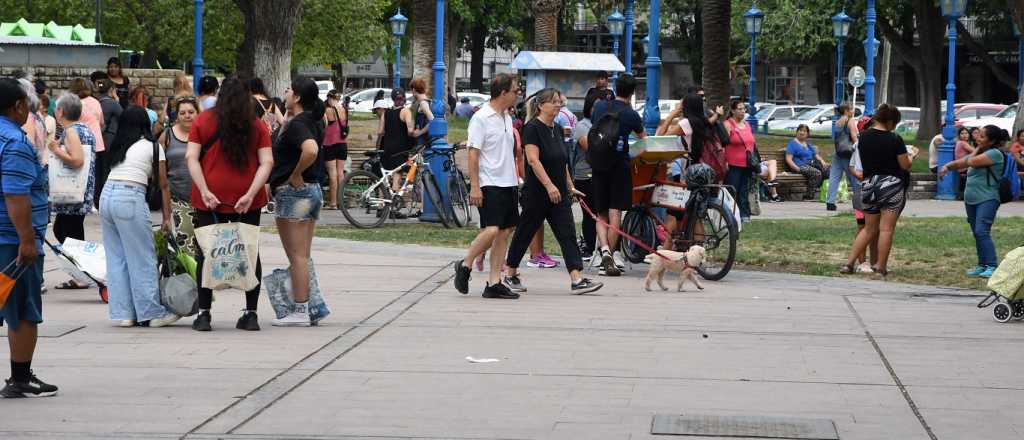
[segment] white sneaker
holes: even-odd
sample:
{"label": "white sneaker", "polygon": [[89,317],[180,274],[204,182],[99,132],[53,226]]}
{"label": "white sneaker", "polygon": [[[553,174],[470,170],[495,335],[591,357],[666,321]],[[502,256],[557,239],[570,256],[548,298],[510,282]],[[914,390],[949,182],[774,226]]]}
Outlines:
{"label": "white sneaker", "polygon": [[602,260],[600,250],[595,250],[593,254],[590,259],[589,266],[593,268],[600,268],[602,264]]}
{"label": "white sneaker", "polygon": [[288,315],[282,318],[273,320],[271,325],[282,327],[307,327],[311,326],[311,321],[307,310],[300,310],[297,309]]}
{"label": "white sneaker", "polygon": [[867,273],[869,274],[874,272],[874,271],[869,263],[865,261],[860,264],[857,268],[857,272],[860,273]]}
{"label": "white sneaker", "polygon": [[119,327],[123,327],[127,328],[130,327],[134,327],[136,323],[136,321],[132,320],[121,320],[118,325]]}
{"label": "white sneaker", "polygon": [[152,327],[162,327],[171,325],[178,321],[181,317],[177,315],[173,314],[169,314],[163,317],[151,320],[149,326]]}
{"label": "white sneaker", "polygon": [[614,265],[621,270],[624,270],[626,267],[625,263],[620,251],[615,251],[613,254]]}

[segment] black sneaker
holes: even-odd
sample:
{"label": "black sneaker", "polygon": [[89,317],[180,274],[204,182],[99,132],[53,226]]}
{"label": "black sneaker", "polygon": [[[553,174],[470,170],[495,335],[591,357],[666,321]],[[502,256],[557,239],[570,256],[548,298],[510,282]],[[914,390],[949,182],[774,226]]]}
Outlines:
{"label": "black sneaker", "polygon": [[203,331],[207,332],[212,330],[211,323],[211,316],[209,311],[203,311],[197,316],[192,325],[193,330],[199,331]]}
{"label": "black sneaker", "polygon": [[21,398],[48,397],[56,395],[58,391],[57,387],[43,382],[37,378],[34,374],[31,374],[28,382],[16,382],[11,379],[5,380],[6,386],[0,392],[0,397],[7,398]]}
{"label": "black sneaker", "polygon": [[236,329],[244,330],[249,331],[259,331],[260,329],[256,312],[252,311],[245,311],[242,315],[238,320],[236,324]]}
{"label": "black sneaker", "polygon": [[463,265],[463,260],[457,260],[454,262],[455,268],[455,272],[454,285],[457,290],[458,291],[463,294],[468,294],[470,277],[472,269]]}
{"label": "black sneaker", "polygon": [[484,298],[507,299],[518,299],[520,295],[512,291],[506,286],[501,283],[492,285],[488,285],[485,289],[482,295]]}
{"label": "black sneaker", "polygon": [[617,277],[621,275],[621,271],[616,265],[612,255],[610,251],[601,250],[601,268],[598,274],[611,277]]}
{"label": "black sneaker", "polygon": [[833,203],[827,203],[826,206],[827,211],[837,211],[837,206]]}
{"label": "black sneaker", "polygon": [[587,278],[583,278],[579,281],[571,284],[571,293],[575,295],[580,295],[593,292],[598,290],[602,288],[603,284],[599,282],[594,282]]}

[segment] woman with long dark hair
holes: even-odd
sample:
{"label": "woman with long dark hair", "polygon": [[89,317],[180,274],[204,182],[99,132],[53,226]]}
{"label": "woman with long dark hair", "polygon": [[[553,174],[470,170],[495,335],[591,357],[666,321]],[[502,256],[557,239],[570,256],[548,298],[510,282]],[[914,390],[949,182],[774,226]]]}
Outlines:
{"label": "woman with long dark hair", "polygon": [[146,198],[147,188],[155,172],[162,196],[163,230],[170,231],[170,198],[163,149],[157,146],[159,168],[153,169],[154,141],[149,117],[143,107],[131,106],[120,117],[118,131],[106,154],[111,168],[100,200],[103,237],[106,256],[110,319],[119,321],[121,327],[131,327],[138,323],[148,323],[148,327],[163,327],[174,323],[181,318],[167,310],[161,303],[158,281],[156,249],[151,224],[150,212]]}
{"label": "woman with long dark hair", "polygon": [[[214,108],[201,113],[191,128],[186,158],[193,183],[191,201],[195,211],[192,222],[196,228],[217,223],[240,222],[259,226],[261,209],[267,204],[267,195],[264,186],[274,165],[269,130],[256,116],[254,108],[255,104],[247,84],[235,77],[224,79]],[[258,285],[246,292],[246,309],[235,325],[238,329],[255,331],[260,329],[256,312],[260,289]],[[199,331],[211,331],[211,316],[212,290],[203,286],[200,277],[198,305],[200,312],[193,324],[193,329]],[[196,254],[198,266],[197,273],[201,273],[204,262],[203,252]],[[255,272],[258,280],[263,275],[258,257]]]}
{"label": "woman with long dark hair", "polygon": [[128,78],[123,75],[122,65],[118,57],[110,57],[107,62],[107,75],[116,90],[116,94],[120,103],[123,107],[127,107],[130,103],[130,82]]}
{"label": "woman with long dark hair", "polygon": [[964,199],[968,222],[976,242],[977,266],[967,272],[967,277],[990,278],[998,265],[995,245],[991,235],[991,230],[1000,205],[999,186],[1006,164],[1006,158],[1001,150],[1010,139],[1009,134],[1004,130],[994,125],[988,125],[981,128],[977,136],[977,150],[969,156],[949,162],[940,168],[939,173],[940,180],[951,170],[967,169]]}
{"label": "woman with long dark hair", "polygon": [[348,130],[348,110],[340,100],[340,92],[331,89],[327,96],[326,106],[327,110],[325,115],[327,126],[325,131],[323,145],[325,162],[329,179],[329,196],[325,204],[325,209],[337,209],[337,190],[344,177],[344,169],[348,154],[347,138]]}
{"label": "woman with long dark hair", "polygon": [[283,247],[290,264],[291,293],[295,301],[295,307],[287,316],[273,321],[274,326],[311,326],[308,307],[310,278],[310,251],[314,230],[323,202],[323,197],[320,182],[326,171],[320,152],[324,131],[325,104],[318,97],[318,87],[313,80],[306,78],[296,78],[285,92],[284,101],[289,114],[294,115],[284,127],[273,149],[274,166],[269,183],[274,191],[276,223]]}

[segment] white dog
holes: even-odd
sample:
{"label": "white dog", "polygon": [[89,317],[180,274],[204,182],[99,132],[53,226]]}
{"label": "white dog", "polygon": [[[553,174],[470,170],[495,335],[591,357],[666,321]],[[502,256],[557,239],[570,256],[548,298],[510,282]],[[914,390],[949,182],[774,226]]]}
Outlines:
{"label": "white dog", "polygon": [[696,268],[703,263],[705,256],[705,250],[702,246],[694,245],[688,251],[684,252],[658,249],[658,253],[668,258],[668,260],[652,253],[645,257],[645,262],[649,263],[650,267],[644,282],[644,290],[651,291],[650,284],[654,279],[663,291],[668,290],[663,283],[664,275],[667,270],[680,273],[680,279],[676,291],[683,291],[684,281],[689,280],[700,290],[704,290],[697,277]]}

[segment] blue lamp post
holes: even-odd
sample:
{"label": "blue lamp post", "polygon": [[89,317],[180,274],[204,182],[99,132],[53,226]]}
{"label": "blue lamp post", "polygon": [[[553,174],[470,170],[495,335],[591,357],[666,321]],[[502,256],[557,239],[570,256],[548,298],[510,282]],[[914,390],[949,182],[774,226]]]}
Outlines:
{"label": "blue lamp post", "polygon": [[400,75],[401,53],[401,40],[405,33],[408,20],[405,16],[402,15],[399,8],[398,13],[389,19],[391,27],[393,37],[394,35],[396,56],[394,67],[394,75],[393,88],[396,89],[400,87]]}
{"label": "blue lamp post", "polygon": [[749,90],[749,105],[747,121],[751,126],[752,130],[756,130],[757,125],[756,110],[756,73],[755,69],[756,55],[756,37],[761,34],[764,16],[763,12],[757,8],[755,0],[752,6],[744,15],[745,25],[745,29],[751,39],[750,73]]}
{"label": "blue lamp post", "polygon": [[875,0],[867,0],[866,22],[867,28],[867,35],[864,42],[866,61],[866,77],[864,82],[865,98],[864,106],[865,108],[864,115],[869,116],[873,116],[875,107],[875,86],[876,82],[874,74],[874,63],[879,42],[875,38],[875,28],[877,17],[875,6]]}
{"label": "blue lamp post", "polygon": [[[964,14],[967,0],[940,0],[941,13],[948,20],[948,81],[946,87],[946,104],[945,125],[943,129],[944,142],[938,149],[939,157],[936,165],[941,167],[954,159],[956,128],[954,123],[955,85],[955,58],[957,31],[956,21]],[[947,173],[946,177],[939,181],[936,199],[953,200],[956,196],[958,173]]]}
{"label": "blue lamp post", "polygon": [[[619,41],[624,31],[625,23],[625,17],[617,10],[607,18],[607,24],[609,32],[613,37],[613,52],[617,59],[619,56]],[[620,73],[616,72],[613,75],[613,80],[617,80]]]}
{"label": "blue lamp post", "polygon": [[652,0],[649,20],[648,45],[646,63],[647,70],[645,108],[645,127],[648,135],[654,135],[661,120],[659,107],[660,87],[660,70],[662,62],[659,56],[660,6],[661,0]]}
{"label": "blue lamp post", "polygon": [[[445,81],[444,46],[445,0],[436,0],[435,53],[435,61],[432,66],[433,74],[433,101],[431,109],[434,116],[428,127],[428,132],[432,143],[430,148],[439,150],[450,149],[446,139],[448,132],[448,125],[445,119],[446,110],[445,97]],[[439,182],[447,182],[448,174],[444,166],[447,157],[441,155],[433,155],[428,163],[432,172]],[[419,219],[425,222],[439,222],[440,218],[435,208],[427,197],[424,203],[424,212]],[[445,204],[450,206],[448,195],[448,184],[439,184],[443,199]]]}
{"label": "blue lamp post", "polygon": [[[837,41],[837,67],[834,102],[837,107],[842,103],[844,95],[844,74],[843,57],[845,40],[848,36],[852,19],[846,14],[845,9],[832,17],[833,30],[833,34]],[[834,116],[834,120],[838,118],[838,116]]]}
{"label": "blue lamp post", "polygon": [[625,74],[633,75],[632,66],[633,34],[634,24],[634,0],[625,0],[625,9],[624,48],[624,60]]}
{"label": "blue lamp post", "polygon": [[203,74],[204,62],[202,58],[202,39],[203,17],[204,0],[195,0],[194,22],[194,48],[193,71],[193,93],[198,94],[199,88],[199,82]]}

